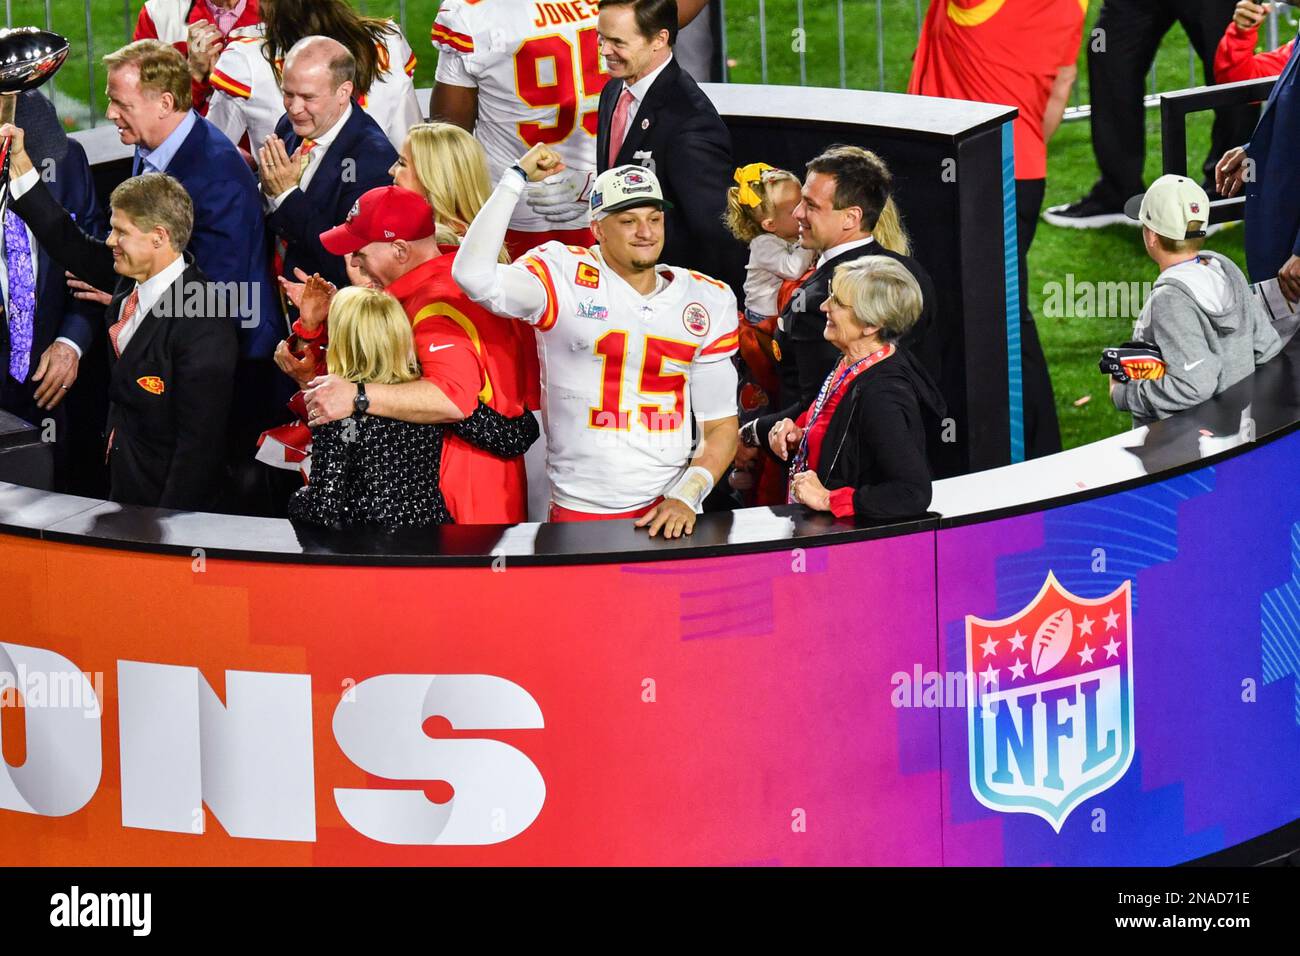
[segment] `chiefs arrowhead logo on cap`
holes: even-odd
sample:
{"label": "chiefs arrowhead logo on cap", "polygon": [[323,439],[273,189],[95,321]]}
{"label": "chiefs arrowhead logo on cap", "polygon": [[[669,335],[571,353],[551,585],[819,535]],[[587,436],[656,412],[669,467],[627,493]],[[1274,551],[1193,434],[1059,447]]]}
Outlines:
{"label": "chiefs arrowhead logo on cap", "polygon": [[360,208],[360,200],[358,199],[353,205],[347,217],[347,221],[351,221],[358,215]]}

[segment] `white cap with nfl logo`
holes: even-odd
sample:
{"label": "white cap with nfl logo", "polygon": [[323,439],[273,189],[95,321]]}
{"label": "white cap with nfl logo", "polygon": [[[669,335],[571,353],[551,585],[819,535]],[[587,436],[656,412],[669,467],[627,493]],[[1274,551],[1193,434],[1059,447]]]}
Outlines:
{"label": "white cap with nfl logo", "polygon": [[664,199],[659,182],[653,171],[639,165],[625,165],[611,168],[600,174],[593,185],[590,197],[591,218],[597,220],[619,210],[646,205],[653,205],[663,208],[672,208],[671,204]]}
{"label": "white cap with nfl logo", "polygon": [[[1157,234],[1172,240],[1180,240],[1204,237],[1210,214],[1210,200],[1202,187],[1189,178],[1173,174],[1166,174],[1154,181],[1144,194],[1132,197],[1125,205],[1125,213],[1129,218],[1138,220]],[[1189,231],[1187,224],[1194,221],[1202,223],[1202,229]]]}

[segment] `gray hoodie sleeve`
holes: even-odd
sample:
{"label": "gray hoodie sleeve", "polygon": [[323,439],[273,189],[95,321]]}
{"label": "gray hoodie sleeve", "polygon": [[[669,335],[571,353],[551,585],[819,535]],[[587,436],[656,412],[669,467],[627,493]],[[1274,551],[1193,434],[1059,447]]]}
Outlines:
{"label": "gray hoodie sleeve", "polygon": [[1163,378],[1151,380],[1132,380],[1117,387],[1113,393],[1114,405],[1121,410],[1127,410],[1140,419],[1157,419],[1199,404],[1213,396],[1217,386],[1221,360],[1208,346],[1200,312],[1188,296],[1174,288],[1156,286],[1147,302],[1147,318],[1143,338],[1156,344],[1160,349],[1167,366]]}
{"label": "gray hoodie sleeve", "polygon": [[1253,345],[1256,365],[1263,364],[1278,354],[1282,347],[1282,341],[1272,323],[1270,314],[1262,300],[1262,294],[1252,287],[1248,296],[1248,309],[1253,325]]}

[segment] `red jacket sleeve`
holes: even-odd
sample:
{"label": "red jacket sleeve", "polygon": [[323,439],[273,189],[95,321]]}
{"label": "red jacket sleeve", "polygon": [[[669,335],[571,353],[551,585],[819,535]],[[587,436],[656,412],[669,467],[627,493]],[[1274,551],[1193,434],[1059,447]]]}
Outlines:
{"label": "red jacket sleeve", "polygon": [[854,497],[855,489],[851,487],[843,487],[829,492],[831,511],[836,517],[845,518],[853,518],[855,514]]}
{"label": "red jacket sleeve", "polygon": [[483,385],[482,368],[473,344],[464,331],[454,321],[435,314],[419,322],[413,330],[414,346],[424,379],[432,382],[468,417],[478,405],[478,394]]}
{"label": "red jacket sleeve", "polygon": [[1215,82],[1222,83],[1264,78],[1280,75],[1286,64],[1295,43],[1294,39],[1277,50],[1255,54],[1258,29],[1242,30],[1234,22],[1229,24],[1217,47],[1214,65]]}

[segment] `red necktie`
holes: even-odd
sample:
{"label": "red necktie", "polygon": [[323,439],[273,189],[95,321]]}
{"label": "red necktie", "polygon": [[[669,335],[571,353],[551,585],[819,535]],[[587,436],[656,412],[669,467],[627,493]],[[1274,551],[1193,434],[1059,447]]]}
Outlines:
{"label": "red necktie", "polygon": [[[118,321],[111,326],[108,334],[116,357],[120,358],[121,352],[118,342],[121,332],[131,320],[137,310],[139,301],[138,284],[123,303]],[[106,464],[114,444],[115,428],[110,431],[107,442],[105,456]]]}
{"label": "red necktie", "polygon": [[616,165],[617,157],[625,139],[629,124],[629,114],[634,98],[630,90],[625,86],[614,111],[612,119],[608,161],[610,167]]}
{"label": "red necktie", "polygon": [[124,302],[118,320],[109,330],[109,337],[116,356],[120,358],[121,352],[118,343],[119,335],[135,314],[139,304],[138,284]]}

